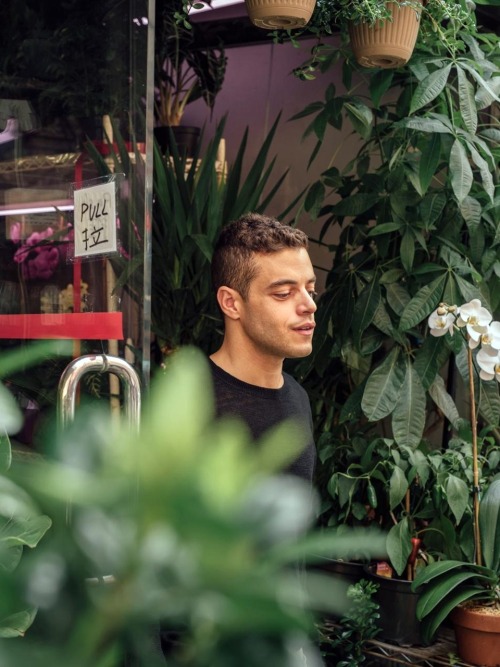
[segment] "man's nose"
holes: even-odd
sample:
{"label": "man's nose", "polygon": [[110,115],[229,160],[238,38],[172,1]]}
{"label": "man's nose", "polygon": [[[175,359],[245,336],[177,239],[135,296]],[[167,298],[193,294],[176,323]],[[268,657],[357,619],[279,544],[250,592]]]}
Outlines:
{"label": "man's nose", "polygon": [[314,300],[314,299],[308,291],[304,291],[301,295],[301,301],[300,299],[299,309],[303,312],[307,312],[314,313],[317,309],[317,305]]}

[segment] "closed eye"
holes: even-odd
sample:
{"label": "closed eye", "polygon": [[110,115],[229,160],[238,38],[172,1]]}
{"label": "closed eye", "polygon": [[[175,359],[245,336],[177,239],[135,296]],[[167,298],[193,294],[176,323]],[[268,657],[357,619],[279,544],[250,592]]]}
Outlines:
{"label": "closed eye", "polygon": [[311,297],[315,302],[318,296],[318,293],[315,291],[313,290],[308,292],[310,297]]}
{"label": "closed eye", "polygon": [[273,294],[273,296],[279,299],[281,299],[283,300],[289,297],[291,293],[289,290],[288,292],[276,293]]}

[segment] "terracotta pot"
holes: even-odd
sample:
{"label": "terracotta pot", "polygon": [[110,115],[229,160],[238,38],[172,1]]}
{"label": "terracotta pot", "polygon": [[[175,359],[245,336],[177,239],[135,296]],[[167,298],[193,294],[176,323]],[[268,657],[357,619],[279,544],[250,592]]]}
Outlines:
{"label": "terracotta pot", "polygon": [[349,25],[349,33],[352,50],[357,61],[360,65],[366,67],[395,68],[403,66],[411,57],[416,41],[420,25],[420,12],[410,6],[400,6],[393,3],[389,3],[393,20],[382,23],[378,22],[371,26],[363,23]]}
{"label": "terracotta pot", "polygon": [[466,662],[484,667],[500,667],[500,613],[488,614],[488,608],[478,606],[460,606],[454,609],[450,617],[453,622],[457,645],[457,651],[460,658]]}
{"label": "terracotta pot", "polygon": [[252,23],[259,28],[270,29],[290,29],[299,28],[305,26],[310,19],[316,4],[316,0],[245,0],[246,9]]}

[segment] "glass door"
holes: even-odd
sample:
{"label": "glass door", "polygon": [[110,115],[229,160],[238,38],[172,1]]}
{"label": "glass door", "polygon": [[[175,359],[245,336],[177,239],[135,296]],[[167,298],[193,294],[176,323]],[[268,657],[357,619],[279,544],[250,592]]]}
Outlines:
{"label": "glass door", "polygon": [[[59,354],[51,355],[33,367],[21,369],[3,378],[25,412],[25,422],[12,441],[20,450],[37,451],[47,416],[55,410],[59,377],[68,363],[79,355],[112,355],[129,361],[146,384],[149,373],[150,329],[149,325],[150,275],[149,243],[152,181],[149,145],[152,132],[152,54],[154,0],[67,0],[63,9],[51,0],[27,0],[21,4],[10,0],[1,6],[0,145],[0,354],[30,345],[34,340],[61,340]],[[80,389],[81,401],[107,400],[117,412],[124,398],[117,376],[97,374],[87,374]]]}

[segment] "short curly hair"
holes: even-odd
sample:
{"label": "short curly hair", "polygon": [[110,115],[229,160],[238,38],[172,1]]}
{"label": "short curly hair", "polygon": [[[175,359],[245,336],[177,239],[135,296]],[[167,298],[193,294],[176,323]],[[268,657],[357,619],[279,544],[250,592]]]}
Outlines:
{"label": "short curly hair", "polygon": [[216,293],[221,286],[226,286],[236,290],[243,299],[247,298],[250,284],[257,274],[257,266],[254,258],[257,253],[269,254],[290,248],[303,248],[308,249],[308,238],[304,232],[281,222],[271,217],[255,213],[248,213],[224,227],[220,234],[215,247],[212,259],[212,282]]}

